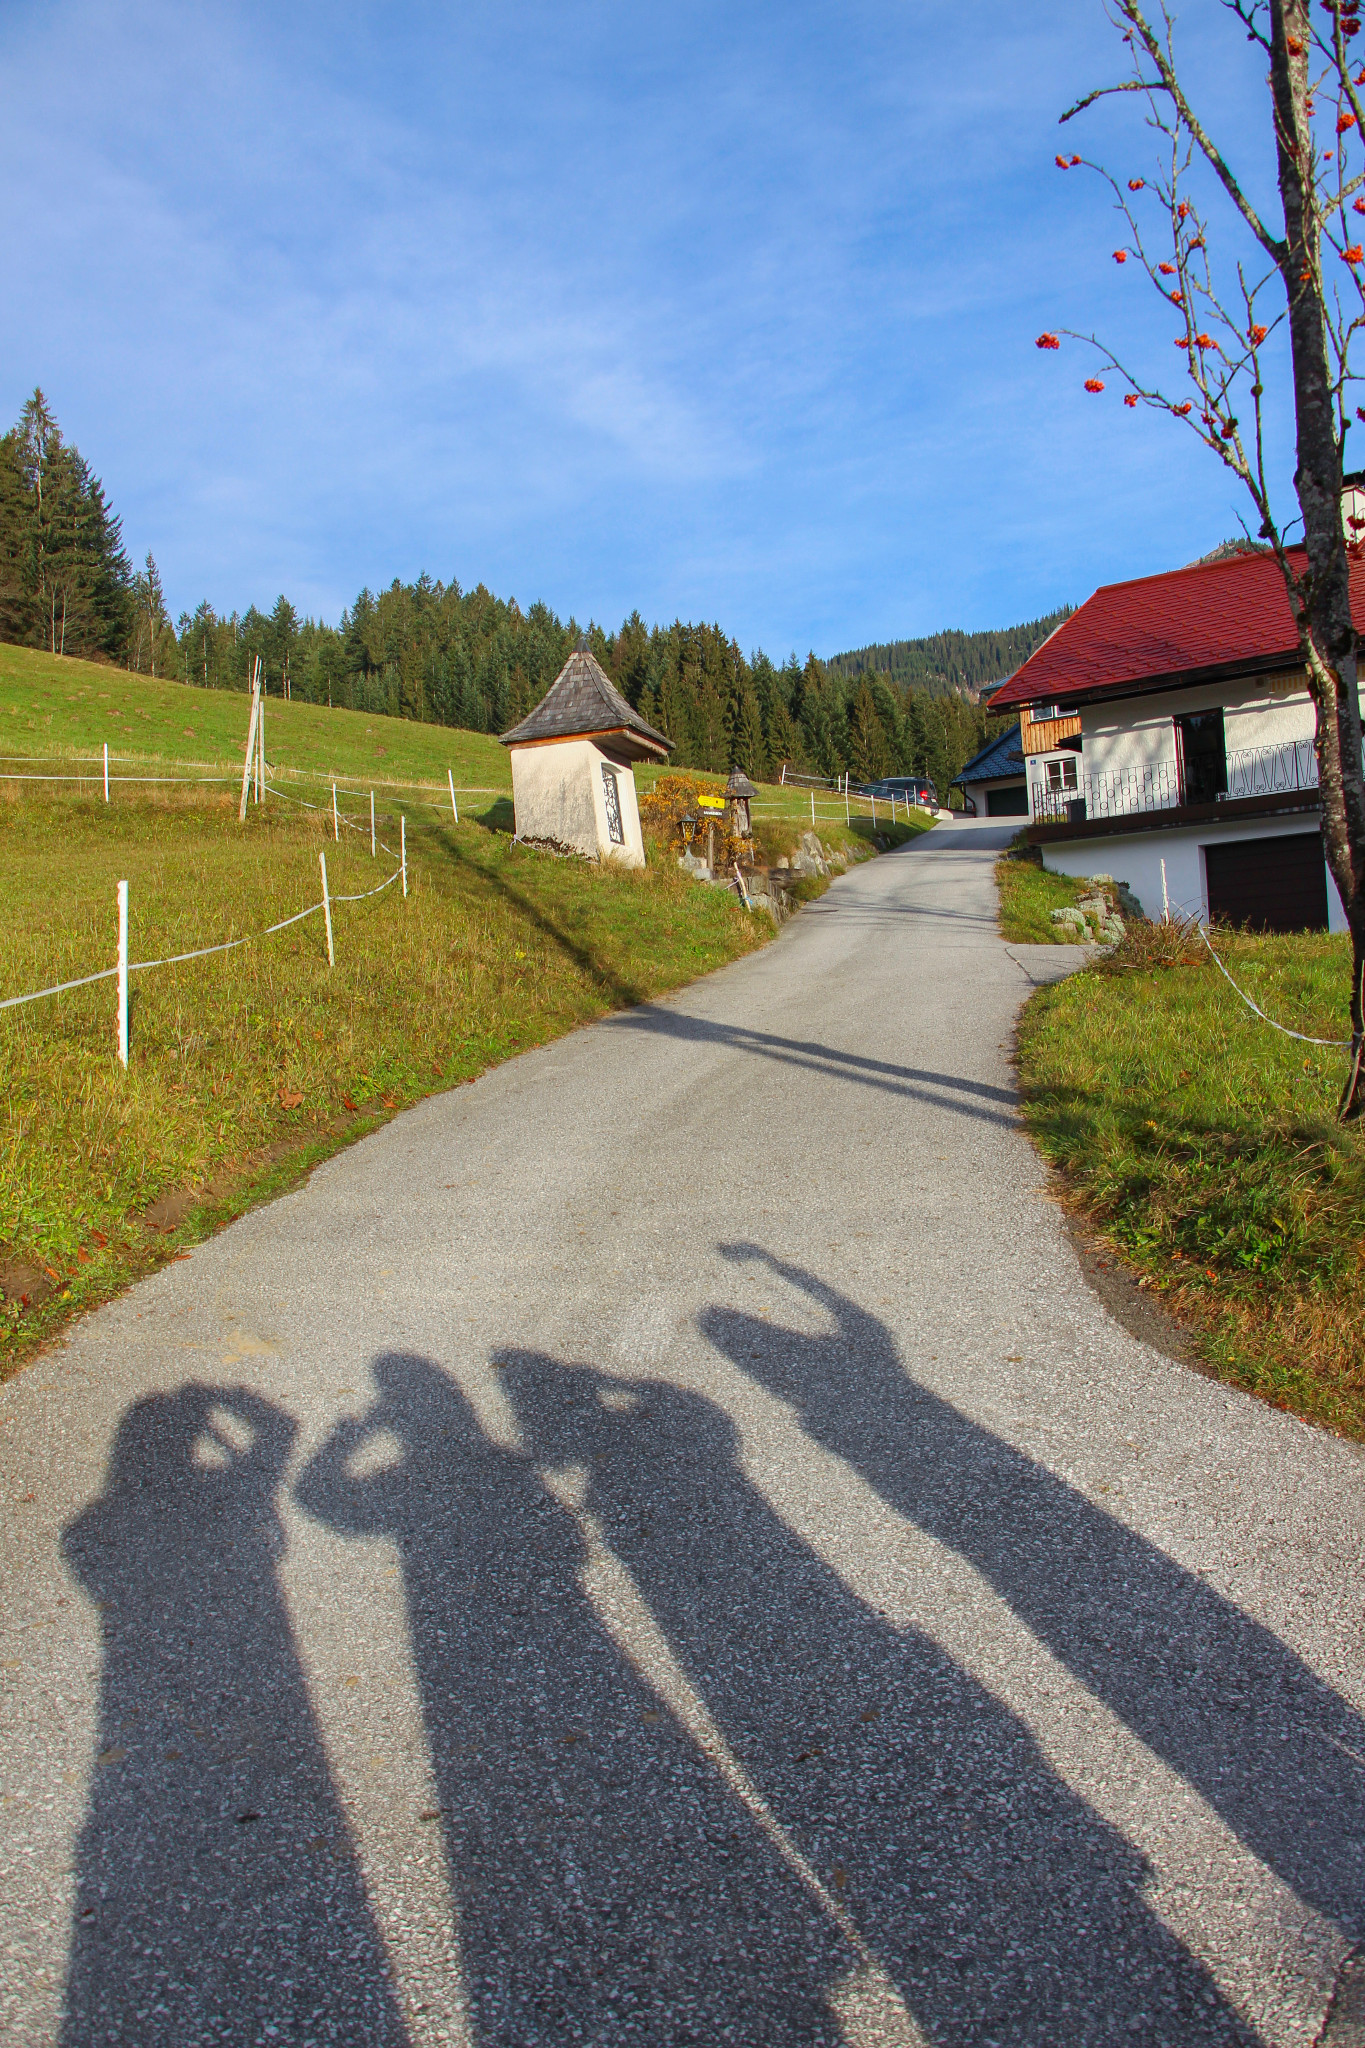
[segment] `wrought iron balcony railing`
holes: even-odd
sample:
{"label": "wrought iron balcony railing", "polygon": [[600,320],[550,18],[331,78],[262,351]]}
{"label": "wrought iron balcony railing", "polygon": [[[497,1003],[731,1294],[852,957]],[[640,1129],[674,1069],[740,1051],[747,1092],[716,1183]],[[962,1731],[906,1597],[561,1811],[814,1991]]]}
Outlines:
{"label": "wrought iron balcony railing", "polygon": [[1223,801],[1315,789],[1318,785],[1318,768],[1313,739],[1305,737],[1271,746],[1233,750],[1226,755],[1221,790],[1210,773],[1211,763],[1200,760],[1196,778],[1183,773],[1176,759],[1078,777],[1077,788],[1050,788],[1034,779],[1031,790],[1033,819],[1040,821],[1084,822],[1170,809],[1192,802]]}

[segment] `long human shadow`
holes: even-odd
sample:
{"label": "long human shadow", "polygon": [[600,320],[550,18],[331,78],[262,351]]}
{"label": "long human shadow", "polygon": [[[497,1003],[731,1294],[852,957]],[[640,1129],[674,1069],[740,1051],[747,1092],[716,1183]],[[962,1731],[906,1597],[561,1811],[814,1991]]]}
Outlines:
{"label": "long human shadow", "polygon": [[295,1489],[303,1509],[337,1531],[386,1535],[399,1550],[415,1664],[458,1917],[468,2011],[475,2041],[713,2042],[837,2042],[841,2037],[818,1995],[851,1961],[840,1938],[611,1640],[581,1585],[585,1551],[574,1520],[547,1492],[530,1459],[490,1443],[458,1389],[429,1361],[392,1354],[373,1363],[378,1398],[363,1419],[342,1425],[304,1472]]}
{"label": "long human shadow", "polygon": [[[607,1028],[616,1031],[636,1031],[697,1043],[706,1043],[828,1076],[841,1077],[873,1089],[950,1108],[962,1115],[1015,1128],[1017,1097],[1011,1089],[965,1077],[883,1061],[814,1041],[787,1037],[750,1026],[697,1017],[682,1010],[653,1004],[645,1004],[608,1020]],[[1009,1114],[984,1106],[990,1103],[1005,1105]]]}
{"label": "long human shadow", "polygon": [[[634,1581],[696,1693],[788,1838],[840,1901],[896,1985],[924,2041],[959,2044],[1249,2043],[1257,2038],[1144,1900],[1145,1860],[1056,1775],[1025,1724],[922,1633],[887,1625],[790,1531],[743,1475],[731,1419],[705,1398],[654,1382],[634,1387],[536,1353],[504,1353],[502,1377],[535,1460],[590,1474],[585,1507]],[[769,1900],[762,1894],[742,1901],[744,1941],[756,1977],[784,1967],[763,1936]],[[807,2015],[766,2040],[814,2039]],[[669,2028],[658,2039],[693,2038]]]}
{"label": "long human shadow", "polygon": [[885,1326],[836,1289],[752,1244],[721,1247],[732,1260],[757,1262],[828,1312],[833,1328],[824,1335],[802,1334],[729,1308],[707,1308],[699,1325],[715,1347],[794,1406],[808,1435],[853,1465],[892,1508],[969,1561],[1058,1659],[1213,1808],[1237,1837],[1306,1902],[1357,1940],[1365,1936],[1365,1720],[1270,1630],[1057,1476],[911,1379]]}
{"label": "long human shadow", "polygon": [[245,1388],[192,1384],[133,1404],[117,1431],[103,1495],[64,1531],[66,1565],[99,1608],[102,1645],[99,1726],[88,1811],[76,1851],[76,1897],[61,2039],[66,2048],[265,2040],[407,2042],[333,1785],[274,1573],[283,1540],[274,1502],[297,1426],[279,1409]]}

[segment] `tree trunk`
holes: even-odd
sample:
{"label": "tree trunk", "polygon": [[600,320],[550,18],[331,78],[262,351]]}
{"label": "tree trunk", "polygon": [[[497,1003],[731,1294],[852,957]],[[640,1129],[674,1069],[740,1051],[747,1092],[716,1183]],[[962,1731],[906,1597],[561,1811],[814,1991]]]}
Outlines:
{"label": "tree trunk", "polygon": [[[1297,435],[1295,484],[1303,521],[1307,571],[1289,590],[1316,715],[1316,741],[1326,862],[1344,906],[1353,945],[1350,1070],[1339,1108],[1342,1118],[1359,1116],[1365,1108],[1365,777],[1359,695],[1358,640],[1350,604],[1350,564],[1341,513],[1342,463],[1321,298],[1320,251],[1314,218],[1303,188],[1311,173],[1312,134],[1306,110],[1310,26],[1308,0],[1271,0],[1273,93],[1277,126],[1278,175],[1287,228],[1283,272],[1288,301]],[[1299,44],[1291,55],[1287,38]]]}

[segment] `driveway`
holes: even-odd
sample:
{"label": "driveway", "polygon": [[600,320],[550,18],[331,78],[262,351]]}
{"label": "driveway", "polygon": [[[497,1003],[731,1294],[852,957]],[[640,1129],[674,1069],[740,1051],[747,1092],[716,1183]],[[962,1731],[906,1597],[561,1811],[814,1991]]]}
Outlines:
{"label": "driveway", "polygon": [[96,1316],[0,1394],[4,1534],[0,2026],[12,2043],[1004,2043],[1313,2043],[1341,1981],[1331,2040],[1352,2041],[1350,1953],[1364,1933],[1362,1625],[1365,1471],[1356,1450],[1202,1377],[1125,1334],[1089,1289],[1017,1117],[1008,1046],[1020,1002],[1075,955],[1000,942],[990,864],[1011,827],[959,824],[847,875],[764,951],[661,1003],[616,1016],[418,1107]]}

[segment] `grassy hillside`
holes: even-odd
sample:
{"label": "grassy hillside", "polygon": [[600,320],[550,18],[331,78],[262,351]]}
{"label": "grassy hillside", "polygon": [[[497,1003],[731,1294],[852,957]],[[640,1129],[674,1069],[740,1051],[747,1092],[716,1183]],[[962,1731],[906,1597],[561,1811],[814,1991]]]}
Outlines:
{"label": "grassy hillside", "polygon": [[[408,817],[409,897],[395,884],[367,901],[334,904],[336,967],[329,969],[321,914],[232,952],[131,977],[131,1057],[126,1072],[116,1061],[116,984],[110,979],[0,1015],[0,1375],[44,1335],[423,1094],[449,1087],[595,1016],[667,991],[765,942],[774,928],[723,891],[696,886],[668,858],[638,875],[519,849],[502,832],[473,821],[416,824]],[[129,879],[131,958],[154,959],[252,933],[319,900],[319,851],[336,898],[371,889],[394,868],[391,857],[370,858],[368,831],[331,838],[330,819],[271,800],[239,826],[230,794],[123,790],[116,801],[0,784],[0,860],[10,914],[0,929],[0,998],[103,969],[115,959],[117,880]],[[380,835],[397,846],[397,816],[388,816]]]}
{"label": "grassy hillside", "polygon": [[[1182,946],[1179,933],[1134,923],[1119,950],[1094,968],[1034,994],[1020,1019],[1019,1058],[1028,1128],[1080,1207],[1149,1286],[1192,1325],[1203,1362],[1231,1381],[1359,1440],[1365,1435],[1365,1131],[1336,1123],[1333,1107],[1344,1076],[1344,1053],[1286,1038],[1266,1027],[1240,1003],[1197,940]],[[1347,938],[1313,933],[1277,936],[1222,932],[1216,941],[1233,977],[1272,1017],[1315,1038],[1341,1039],[1346,1030],[1350,951]]]}
{"label": "grassy hillside", "polygon": [[[147,762],[175,763],[187,771],[240,773],[250,712],[246,695],[154,680],[118,669],[0,643],[0,755],[58,757],[99,756],[106,741],[119,772],[131,773]],[[266,712],[266,750],[271,771],[288,778],[341,779],[376,787],[410,785],[444,788],[449,769],[459,789],[496,792],[511,790],[508,754],[495,738],[473,732],[269,697]],[[2,765],[12,773],[19,764],[11,759]]]}

